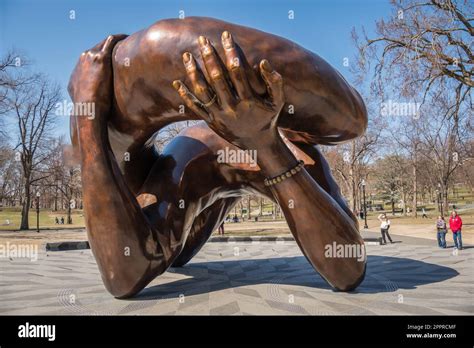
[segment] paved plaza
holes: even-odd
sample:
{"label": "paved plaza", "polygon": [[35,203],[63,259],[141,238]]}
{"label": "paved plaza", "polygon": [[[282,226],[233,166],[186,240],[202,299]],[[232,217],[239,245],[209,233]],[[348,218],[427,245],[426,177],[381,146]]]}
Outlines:
{"label": "paved plaza", "polygon": [[173,268],[155,280],[135,298],[126,300],[115,300],[104,288],[94,259],[90,250],[82,250],[47,252],[41,249],[37,262],[21,259],[0,258],[0,315],[66,315],[70,314],[93,315],[279,315],[370,315],[378,314],[397,315],[461,315],[474,313],[474,248],[468,247],[454,256],[453,249],[442,250],[420,239],[418,245],[415,239],[384,246],[376,245],[367,245],[368,261],[366,278],[357,290],[351,293],[334,292],[312,268],[303,256],[294,241],[217,243],[208,243],[198,255],[184,268]]}

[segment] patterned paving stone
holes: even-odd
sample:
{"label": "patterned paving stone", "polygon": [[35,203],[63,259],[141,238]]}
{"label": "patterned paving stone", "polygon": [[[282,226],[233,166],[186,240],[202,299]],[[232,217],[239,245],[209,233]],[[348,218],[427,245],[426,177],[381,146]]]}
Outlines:
{"label": "patterned paving stone", "polygon": [[328,285],[310,266],[293,241],[258,242],[208,243],[190,263],[182,268],[172,268],[156,279],[134,299],[118,300],[107,293],[103,285],[94,259],[90,250],[57,251],[41,252],[36,262],[25,260],[0,258],[0,314],[5,315],[23,314],[38,315],[210,315],[375,315],[379,314],[398,315],[474,315],[474,248],[467,248],[455,255],[449,250],[443,250],[425,243],[419,245],[400,243],[385,246],[367,245],[368,261],[366,277],[363,283],[352,293],[335,292]]}

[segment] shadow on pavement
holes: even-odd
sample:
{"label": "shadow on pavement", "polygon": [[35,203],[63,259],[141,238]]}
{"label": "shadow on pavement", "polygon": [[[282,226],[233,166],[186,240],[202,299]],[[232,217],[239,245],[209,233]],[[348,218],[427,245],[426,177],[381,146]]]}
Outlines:
{"label": "shadow on pavement", "polygon": [[[304,256],[264,259],[214,261],[208,262],[192,262],[182,268],[171,268],[168,272],[181,274],[191,278],[174,281],[164,284],[150,286],[135,297],[129,300],[148,300],[152,299],[178,297],[181,293],[186,296],[204,294],[225,289],[244,287],[261,284],[285,286],[303,286],[318,289],[331,291],[332,289],[326,282],[311,266]],[[423,285],[441,282],[460,275],[457,271],[449,267],[406,258],[373,255],[369,255],[365,279],[357,289],[350,294],[373,294],[396,291],[400,289],[413,289]]]}

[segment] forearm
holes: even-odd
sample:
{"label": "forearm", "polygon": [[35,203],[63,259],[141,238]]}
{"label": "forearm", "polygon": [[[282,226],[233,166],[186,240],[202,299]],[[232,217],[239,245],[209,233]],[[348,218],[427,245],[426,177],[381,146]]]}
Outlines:
{"label": "forearm", "polygon": [[167,266],[164,261],[162,248],[157,241],[154,233],[135,198],[125,183],[108,143],[106,128],[97,121],[82,117],[78,119],[77,125],[78,135],[78,147],[81,157],[84,210],[89,240],[106,286],[112,294],[119,297],[126,296],[139,290],[151,275],[150,273],[161,273]]}
{"label": "forearm", "polygon": [[[363,245],[363,241],[353,221],[340,207],[317,183],[303,168],[299,173],[276,184],[271,186],[272,193],[281,206],[293,235],[305,254],[316,269],[335,287],[343,289],[357,281],[357,276],[363,272],[364,263],[351,258],[328,259],[325,255],[326,246],[334,244],[339,245]],[[291,168],[298,162],[284,143],[280,141],[267,149],[257,153],[258,162],[265,176],[272,177],[282,173]]]}

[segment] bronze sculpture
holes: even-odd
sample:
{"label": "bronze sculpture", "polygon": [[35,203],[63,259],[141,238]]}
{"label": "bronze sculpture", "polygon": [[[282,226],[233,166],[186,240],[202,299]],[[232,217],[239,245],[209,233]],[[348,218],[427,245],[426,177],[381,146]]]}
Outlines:
{"label": "bronze sculpture", "polygon": [[[95,103],[95,119],[74,115],[71,119],[72,142],[81,159],[85,216],[89,240],[106,288],[112,295],[121,298],[133,296],[169,267],[184,265],[196,254],[243,194],[259,194],[277,201],[281,206],[295,240],[310,263],[335,289],[347,291],[355,288],[364,278],[365,262],[352,257],[326,257],[324,247],[333,244],[363,247],[356,219],[344,201],[317,144],[338,144],[363,134],[367,124],[367,114],[361,97],[334,68],[318,56],[288,40],[256,30],[208,18],[195,18],[161,20],[147,29],[131,35],[113,35],[81,55],[69,82],[69,93],[74,103]],[[168,144],[162,154],[157,154],[150,140],[155,132],[172,122],[198,119],[206,121],[186,129]],[[256,150],[258,167],[246,163],[224,163],[217,161],[217,154],[223,150]],[[124,153],[129,154],[129,160],[123,160]]]}

